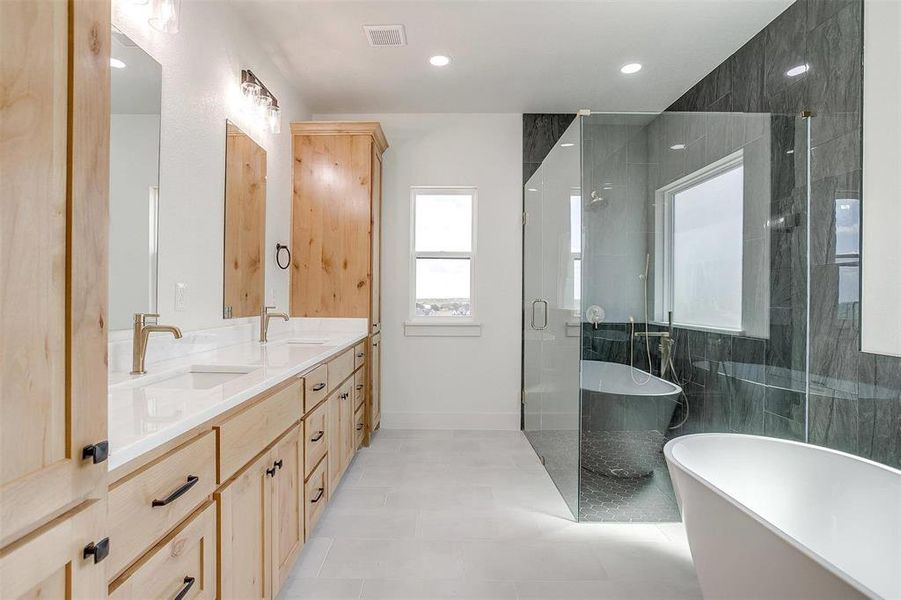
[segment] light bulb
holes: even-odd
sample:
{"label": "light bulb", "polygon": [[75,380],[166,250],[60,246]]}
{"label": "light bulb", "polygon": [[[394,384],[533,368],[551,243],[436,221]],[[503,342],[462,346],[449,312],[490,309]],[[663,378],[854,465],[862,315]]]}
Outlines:
{"label": "light bulb", "polygon": [[179,17],[181,0],[152,0],[151,7],[151,16],[148,20],[150,26],[159,31],[171,34],[177,33],[179,29]]}

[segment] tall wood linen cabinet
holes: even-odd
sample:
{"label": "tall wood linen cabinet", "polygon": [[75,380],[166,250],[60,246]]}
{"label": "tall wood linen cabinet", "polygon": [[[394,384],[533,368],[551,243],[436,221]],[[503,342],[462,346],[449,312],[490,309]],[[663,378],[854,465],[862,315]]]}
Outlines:
{"label": "tall wood linen cabinet", "polygon": [[105,555],[109,548],[106,529],[107,451],[107,272],[110,3],[106,0],[36,0],[27,2],[0,2],[0,315],[0,598],[40,597],[65,598],[104,598],[107,590]]}
{"label": "tall wood linen cabinet", "polygon": [[[378,122],[313,121],[292,123],[293,149],[292,256],[290,307],[290,315],[301,317],[346,317],[367,318],[369,326],[368,354],[375,359],[381,351],[380,258],[382,156],[389,146]],[[380,361],[369,360],[366,401],[366,431],[363,443],[368,445],[369,435],[380,425]]]}

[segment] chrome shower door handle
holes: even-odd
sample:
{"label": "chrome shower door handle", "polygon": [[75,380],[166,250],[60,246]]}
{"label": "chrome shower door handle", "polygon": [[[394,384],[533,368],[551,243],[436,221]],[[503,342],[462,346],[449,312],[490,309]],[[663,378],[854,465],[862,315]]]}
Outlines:
{"label": "chrome shower door handle", "polygon": [[[532,312],[531,319],[530,323],[533,330],[543,330],[547,329],[548,325],[548,302],[543,299],[536,299],[532,301]],[[544,324],[540,327],[536,327],[535,322],[535,305],[538,303],[542,303],[544,306]]]}

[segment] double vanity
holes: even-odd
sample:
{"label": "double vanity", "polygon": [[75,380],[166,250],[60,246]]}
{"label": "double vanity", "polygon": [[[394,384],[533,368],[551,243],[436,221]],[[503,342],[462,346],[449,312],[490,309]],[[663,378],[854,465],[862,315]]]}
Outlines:
{"label": "double vanity", "polygon": [[109,537],[116,542],[106,567],[111,597],[160,597],[196,588],[191,596],[226,598],[275,597],[357,449],[364,443],[367,353],[365,324],[353,330],[291,331],[274,336],[267,343],[247,342],[155,363],[152,373],[140,376],[112,372],[109,393]]}

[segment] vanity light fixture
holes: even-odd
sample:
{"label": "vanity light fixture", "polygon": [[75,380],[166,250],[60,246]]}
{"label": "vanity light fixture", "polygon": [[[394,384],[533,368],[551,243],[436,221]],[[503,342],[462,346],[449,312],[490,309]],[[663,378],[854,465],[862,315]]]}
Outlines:
{"label": "vanity light fixture", "polygon": [[179,32],[179,21],[181,0],[151,0],[151,15],[148,20],[149,25],[153,28],[161,32],[172,34]]}
{"label": "vanity light fixture", "polygon": [[791,77],[795,77],[807,72],[810,68],[807,63],[795,66],[786,71],[786,76]]}
{"label": "vanity light fixture", "polygon": [[636,73],[642,69],[642,64],[638,63],[630,63],[621,67],[620,71],[624,74],[632,74]]}
{"label": "vanity light fixture", "polygon": [[126,63],[119,59],[110,57],[110,67],[118,69],[123,69],[126,67]]}
{"label": "vanity light fixture", "polygon": [[262,118],[271,133],[280,133],[280,127],[281,123],[280,110],[277,99],[268,89],[250,70],[245,69],[241,71],[241,92],[251,106]]}

